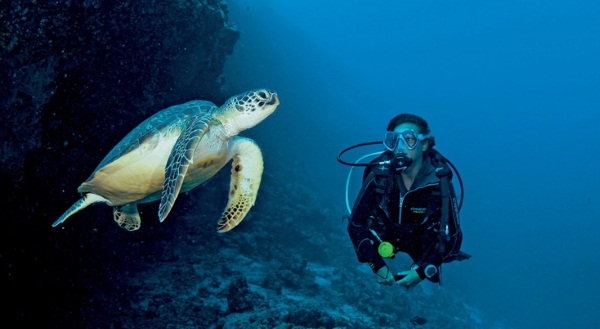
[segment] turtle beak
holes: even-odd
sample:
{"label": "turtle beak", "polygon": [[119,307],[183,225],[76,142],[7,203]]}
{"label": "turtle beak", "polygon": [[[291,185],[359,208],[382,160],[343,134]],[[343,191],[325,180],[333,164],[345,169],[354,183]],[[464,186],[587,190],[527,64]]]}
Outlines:
{"label": "turtle beak", "polygon": [[278,96],[276,93],[272,93],[270,100],[266,103],[269,105],[273,105],[278,106],[280,103]]}

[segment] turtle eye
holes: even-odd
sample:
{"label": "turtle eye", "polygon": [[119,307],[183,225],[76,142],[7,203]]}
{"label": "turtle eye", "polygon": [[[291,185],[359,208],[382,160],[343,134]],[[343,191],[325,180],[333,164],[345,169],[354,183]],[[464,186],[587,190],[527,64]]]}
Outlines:
{"label": "turtle eye", "polygon": [[265,92],[261,91],[259,94],[259,97],[264,99],[268,98]]}

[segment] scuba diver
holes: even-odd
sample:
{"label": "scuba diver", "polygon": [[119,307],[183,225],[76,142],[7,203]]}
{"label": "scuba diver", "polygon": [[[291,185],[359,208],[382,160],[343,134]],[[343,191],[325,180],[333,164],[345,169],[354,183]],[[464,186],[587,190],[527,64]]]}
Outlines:
{"label": "scuba diver", "polygon": [[[453,165],[434,148],[435,140],[426,121],[420,117],[412,114],[399,114],[389,122],[383,143],[385,150],[376,159],[366,164],[354,164],[340,160],[343,153],[355,147],[381,142],[365,143],[353,146],[342,151],[337,160],[346,165],[366,167],[363,177],[363,184],[350,214],[347,229],[359,261],[368,264],[377,277],[378,283],[386,285],[399,285],[411,289],[425,279],[435,283],[440,283],[441,265],[452,261],[468,259],[470,255],[460,251],[463,236],[460,228],[459,215],[463,195],[461,179]],[[393,258],[397,252],[404,252],[412,259],[413,263],[410,269],[394,274],[387,265],[385,259]],[[452,172],[450,165],[457,175],[461,188],[461,199],[459,203],[452,183]]]}

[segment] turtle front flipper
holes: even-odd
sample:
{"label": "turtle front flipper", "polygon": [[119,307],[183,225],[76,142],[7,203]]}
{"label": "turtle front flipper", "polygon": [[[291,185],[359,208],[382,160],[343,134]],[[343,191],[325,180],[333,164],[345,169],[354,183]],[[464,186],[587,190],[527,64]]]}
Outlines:
{"label": "turtle front flipper", "polygon": [[189,166],[192,163],[195,150],[199,142],[208,129],[211,117],[206,115],[201,117],[195,117],[191,118],[173,147],[165,168],[165,179],[161,197],[158,216],[161,223],[167,217],[172,208],[180,190],[185,176]]}
{"label": "turtle front flipper", "polygon": [[139,229],[141,225],[141,219],[136,204],[128,204],[121,206],[115,206],[113,210],[114,219],[118,224],[121,227],[129,231],[134,231]]}
{"label": "turtle front flipper", "polygon": [[80,199],[76,202],[57,220],[52,224],[52,227],[56,227],[58,225],[62,223],[69,217],[90,205],[99,202],[103,202],[107,204],[112,205],[110,201],[103,197],[99,195],[92,193],[87,193]]}
{"label": "turtle front flipper", "polygon": [[229,231],[238,225],[245,217],[255,202],[259,188],[264,167],[262,153],[258,146],[253,140],[241,137],[235,137],[231,145],[230,151],[233,157],[229,196],[227,205],[218,223],[218,231],[222,233]]}

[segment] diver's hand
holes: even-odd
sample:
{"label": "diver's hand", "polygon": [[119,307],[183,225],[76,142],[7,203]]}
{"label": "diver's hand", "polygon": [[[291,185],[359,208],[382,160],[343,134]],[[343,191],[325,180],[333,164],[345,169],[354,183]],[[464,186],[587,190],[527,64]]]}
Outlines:
{"label": "diver's hand", "polygon": [[393,285],[395,282],[394,277],[391,271],[388,266],[384,266],[376,272],[375,273],[377,277],[378,281],[379,284],[388,285]]}
{"label": "diver's hand", "polygon": [[403,286],[408,289],[410,289],[414,287],[422,281],[415,269],[411,269],[411,270],[399,272],[400,273],[396,274],[401,276],[404,275],[404,278],[395,282],[397,284]]}

